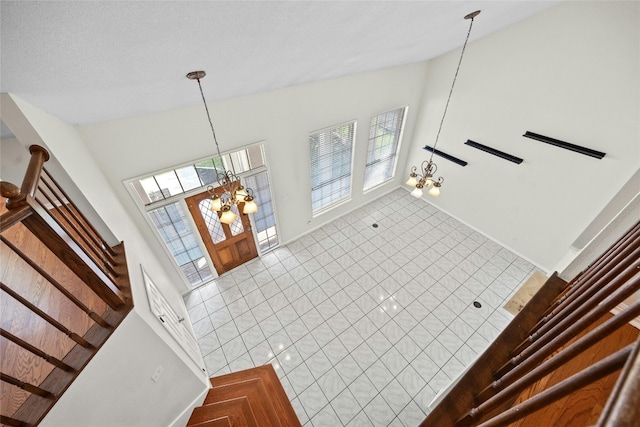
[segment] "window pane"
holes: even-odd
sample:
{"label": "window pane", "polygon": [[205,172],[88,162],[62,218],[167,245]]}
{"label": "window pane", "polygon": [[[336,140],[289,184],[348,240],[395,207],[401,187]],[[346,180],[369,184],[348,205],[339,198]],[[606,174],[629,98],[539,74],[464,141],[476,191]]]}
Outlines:
{"label": "window pane", "polygon": [[383,113],[372,117],[369,131],[369,140],[367,156],[367,162],[365,170],[365,177],[364,190],[371,188],[384,182],[392,178],[393,176],[397,152],[398,151],[404,116],[406,108],[399,109]]}
{"label": "window pane", "polygon": [[157,182],[164,197],[166,198],[173,195],[179,194],[183,192],[183,190],[178,179],[174,170],[172,170],[155,176]]}
{"label": "window pane", "polygon": [[186,191],[203,186],[199,178],[194,166],[190,165],[179,169],[176,169],[176,173],[179,179],[181,185],[184,191]]}
{"label": "window pane", "polygon": [[253,169],[264,166],[264,158],[263,154],[262,145],[256,145],[246,149],[247,155],[249,160],[250,168]]}
{"label": "window pane", "polygon": [[217,244],[227,239],[225,235],[220,221],[217,212],[210,209],[211,205],[211,199],[207,198],[199,202],[199,208],[211,237],[212,241]]}
{"label": "window pane", "polygon": [[318,132],[310,135],[311,173],[312,207],[314,216],[318,211],[349,197],[350,193],[352,154],[352,149],[355,131],[355,121]]}
{"label": "window pane", "polygon": [[237,206],[232,204],[231,209],[231,210],[235,215],[236,213],[236,217],[233,222],[229,225],[232,236],[235,236],[244,232],[244,228],[243,226],[241,217]]}
{"label": "window pane", "polygon": [[[275,226],[275,220],[267,172],[262,172],[255,175],[252,175],[244,179],[244,185],[253,190],[255,201],[258,205],[258,211],[253,214],[254,221],[258,238],[258,244],[262,252],[278,245],[277,233]],[[268,228],[270,233],[265,233]]]}
{"label": "window pane", "polygon": [[204,161],[196,163],[195,166],[196,171],[203,185],[208,185],[216,182],[216,173],[214,165],[213,160],[209,159]]}
{"label": "window pane", "polygon": [[156,182],[155,178],[152,175],[151,177],[145,178],[139,181],[147,195],[150,200],[153,201],[163,200],[164,198],[161,191]]}
{"label": "window pane", "polygon": [[166,246],[174,258],[175,261],[185,275],[190,284],[198,284],[212,277],[211,270],[199,247],[197,240],[187,222],[183,211],[178,203],[174,203],[148,212],[153,222],[156,226]]}

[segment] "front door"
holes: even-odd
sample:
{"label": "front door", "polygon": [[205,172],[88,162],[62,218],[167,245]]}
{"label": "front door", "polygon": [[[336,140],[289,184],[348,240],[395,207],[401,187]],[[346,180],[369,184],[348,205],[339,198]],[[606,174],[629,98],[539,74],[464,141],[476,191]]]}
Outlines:
{"label": "front door", "polygon": [[[238,216],[230,225],[219,222],[218,212],[210,210],[211,202],[210,195],[206,190],[205,192],[186,198],[185,201],[214,264],[216,271],[220,275],[254,258],[258,255],[248,215],[239,213],[237,206],[232,207],[233,212]],[[219,194],[223,190],[218,188],[214,190]],[[244,205],[240,203],[240,208]]]}

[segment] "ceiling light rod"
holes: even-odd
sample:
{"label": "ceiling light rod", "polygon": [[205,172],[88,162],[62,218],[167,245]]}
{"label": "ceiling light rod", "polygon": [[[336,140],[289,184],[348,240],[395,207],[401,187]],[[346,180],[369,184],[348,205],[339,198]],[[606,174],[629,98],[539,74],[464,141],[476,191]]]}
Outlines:
{"label": "ceiling light rod", "polygon": [[444,177],[439,177],[434,180],[433,176],[437,170],[437,165],[433,162],[433,158],[446,115],[461,65],[466,47],[469,39],[474,19],[482,11],[478,10],[465,16],[464,19],[470,19],[470,23],[469,28],[461,53],[460,57],[441,120],[436,136],[431,154],[428,160],[423,161],[420,168],[421,174],[417,174],[417,166],[411,167],[410,178],[405,184],[416,188],[410,193],[415,197],[420,198],[423,194],[422,189],[432,186],[428,193],[435,197],[439,196],[441,187],[444,181]]}
{"label": "ceiling light rod", "polygon": [[[221,223],[230,224],[236,220],[238,216],[232,211],[232,206],[237,206],[242,203],[242,212],[245,214],[257,212],[258,206],[254,201],[253,192],[250,188],[246,188],[242,186],[239,175],[235,174],[235,170],[226,170],[223,172],[219,172],[214,162],[214,168],[219,187],[223,192],[217,191],[213,186],[209,185],[207,190],[211,196],[211,203],[210,210],[220,212],[219,216]],[[185,76],[191,80],[196,80],[198,84],[216,147],[219,160],[223,163],[223,158],[220,150],[215,131],[204,95],[200,80],[206,76],[206,72],[201,70],[190,72]]]}

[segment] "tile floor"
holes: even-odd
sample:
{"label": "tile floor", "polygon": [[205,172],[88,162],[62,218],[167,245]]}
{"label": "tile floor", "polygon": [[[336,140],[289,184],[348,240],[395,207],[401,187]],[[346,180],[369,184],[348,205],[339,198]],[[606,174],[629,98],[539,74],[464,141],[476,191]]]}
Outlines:
{"label": "tile floor", "polygon": [[[420,199],[413,198],[402,188],[388,195],[384,207],[374,201],[360,211],[346,215],[290,244],[238,268],[209,284],[192,291],[185,298],[209,374],[213,376],[269,363],[273,364],[304,427],[368,426],[417,426],[428,413],[428,405],[438,391],[446,387],[507,324],[512,316],[501,307],[534,270],[534,266]],[[480,301],[482,308],[474,308],[473,301]]]}

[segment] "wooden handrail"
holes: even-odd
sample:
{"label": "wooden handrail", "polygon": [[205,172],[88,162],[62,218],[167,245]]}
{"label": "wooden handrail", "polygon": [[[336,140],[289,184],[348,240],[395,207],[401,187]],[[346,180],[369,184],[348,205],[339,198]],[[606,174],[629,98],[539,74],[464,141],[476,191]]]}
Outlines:
{"label": "wooden handrail", "polygon": [[[33,211],[29,205],[23,205],[6,212],[0,215],[0,233],[5,231],[15,225],[21,222],[31,215]],[[6,184],[6,182],[0,182],[0,184]],[[4,193],[2,195],[4,198]]]}
{"label": "wooden handrail", "polygon": [[112,262],[114,261],[113,258],[116,254],[114,250],[107,244],[105,240],[90,221],[86,217],[82,212],[75,204],[62,187],[58,183],[52,175],[48,172],[46,168],[43,168],[43,172],[44,172],[48,180],[50,180],[55,187],[61,192],[64,197],[71,205],[82,220],[82,222],[88,226],[92,232],[92,238],[93,236],[100,241],[95,243],[99,246],[109,255]]}
{"label": "wooden handrail", "polygon": [[[66,215],[45,192],[44,196],[52,205],[54,210],[59,214],[61,218],[54,216],[50,216],[62,229],[66,231],[69,236],[84,253],[93,260],[96,264],[100,263],[104,268],[100,269],[112,279],[117,277],[113,266],[104,258],[104,256],[88,239],[69,219]],[[36,202],[46,210],[45,204],[36,198]],[[82,244],[73,236],[78,236],[84,244]],[[65,225],[62,220],[63,218],[66,223]]]}
{"label": "wooden handrail", "polygon": [[28,202],[35,213],[24,220],[23,224],[36,236],[46,236],[42,241],[47,247],[79,277],[104,301],[113,309],[119,309],[125,306],[127,302],[125,297],[117,286],[73,240],[65,230],[48,215],[46,211],[29,197]]}

